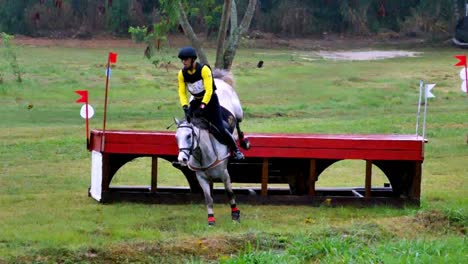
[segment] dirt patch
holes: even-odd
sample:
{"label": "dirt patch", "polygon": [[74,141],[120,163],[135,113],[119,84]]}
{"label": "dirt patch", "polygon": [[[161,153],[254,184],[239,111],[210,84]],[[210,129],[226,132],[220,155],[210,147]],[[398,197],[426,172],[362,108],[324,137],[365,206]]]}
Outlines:
{"label": "dirt patch", "polygon": [[436,210],[430,210],[428,211],[422,211],[418,212],[413,216],[402,216],[376,219],[374,221],[385,229],[390,233],[398,237],[412,239],[421,236],[421,234],[447,234],[466,235],[466,221],[463,215],[461,214],[452,213],[452,215]]}
{"label": "dirt patch", "polygon": [[322,51],[318,52],[319,56],[326,59],[341,60],[378,60],[391,58],[402,57],[414,57],[419,56],[422,52],[405,51],[399,50],[390,50],[386,51],[380,50],[372,50],[362,51],[356,50],[358,51],[338,51],[334,52]]}
{"label": "dirt patch", "polygon": [[418,212],[415,216],[413,220],[415,222],[427,229],[432,231],[446,233],[452,231],[457,232],[461,234],[466,234],[466,228],[465,224],[466,221],[461,214],[457,215],[456,214],[452,215],[435,210],[427,211]]}
{"label": "dirt patch", "polygon": [[[388,41],[375,38],[346,38],[340,37],[328,38],[306,38],[302,39],[288,38],[281,38],[271,34],[263,34],[247,41],[241,42],[241,46],[249,48],[257,48],[272,49],[283,48],[299,50],[296,55],[302,59],[307,60],[316,60],[322,58],[336,60],[375,60],[400,57],[416,57],[422,53],[418,52],[399,50],[381,50],[371,48],[383,44],[389,45]],[[59,39],[45,38],[36,38],[20,35],[16,35],[14,41],[15,45],[21,45],[37,47],[53,47],[84,48],[133,48],[144,49],[146,44],[140,43],[134,43],[130,38],[119,38],[112,36],[98,36],[91,39],[86,39],[64,38]],[[180,47],[185,45],[189,45],[189,41],[182,35],[171,35],[168,41],[172,47]],[[419,45],[420,41],[412,39],[398,41],[399,45]],[[215,48],[215,41],[205,39],[201,36],[205,47]],[[368,50],[361,50],[364,48],[368,48]],[[248,43],[255,43],[251,45]]]}
{"label": "dirt patch", "polygon": [[[336,49],[346,50],[367,48],[380,46],[393,47],[401,46],[410,47],[419,47],[424,44],[423,40],[412,38],[392,40],[378,36],[372,37],[351,37],[335,36],[300,38],[294,38],[282,37],[269,33],[264,33],[252,32],[250,35],[241,40],[240,46],[248,48],[262,48],[267,49],[284,48],[307,51],[320,50],[338,50]],[[20,35],[15,35],[14,43],[18,45],[41,46],[54,46],[94,48],[123,47],[141,47],[145,44],[136,44],[129,38],[121,38],[110,35],[100,35],[96,36],[91,39],[63,38],[48,38],[40,37],[36,38]],[[190,43],[184,35],[180,34],[175,34],[168,37],[169,44],[173,47],[179,47]],[[202,42],[204,47],[214,48],[216,44],[216,39],[206,39],[203,34],[199,34],[199,38]]]}
{"label": "dirt patch", "polygon": [[38,38],[27,37],[27,36],[16,35],[14,40],[14,44],[19,45],[38,47],[58,47],[81,48],[121,48],[138,47],[142,47],[144,44],[136,44],[130,39],[116,38],[107,36],[105,37],[97,37],[92,39],[84,40],[70,38],[62,39]]}

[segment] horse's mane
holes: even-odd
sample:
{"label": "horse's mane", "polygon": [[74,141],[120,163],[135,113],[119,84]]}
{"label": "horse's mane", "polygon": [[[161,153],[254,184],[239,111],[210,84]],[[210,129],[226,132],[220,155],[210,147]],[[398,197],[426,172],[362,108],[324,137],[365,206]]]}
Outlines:
{"label": "horse's mane", "polygon": [[227,83],[232,87],[236,86],[235,85],[235,82],[233,74],[230,71],[222,69],[214,69],[213,72],[213,78],[220,79]]}

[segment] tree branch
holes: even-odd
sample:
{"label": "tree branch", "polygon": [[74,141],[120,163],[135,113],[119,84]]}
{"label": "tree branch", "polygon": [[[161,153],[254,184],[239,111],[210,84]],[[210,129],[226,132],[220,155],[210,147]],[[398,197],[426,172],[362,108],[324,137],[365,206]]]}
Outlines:
{"label": "tree branch", "polygon": [[247,7],[246,12],[239,27],[240,27],[240,34],[243,35],[247,32],[250,26],[255,10],[257,2],[257,0],[249,0],[249,3]]}
{"label": "tree branch", "polygon": [[227,29],[229,22],[229,15],[231,11],[231,0],[225,0],[224,2],[222,14],[218,36],[217,43],[216,59],[215,68],[222,68],[223,64],[224,45],[227,33]]}
{"label": "tree branch", "polygon": [[[223,69],[230,69],[237,50],[239,40],[241,36],[245,34],[250,26],[257,2],[257,0],[249,0],[249,3],[247,7],[246,13],[245,13],[241,23],[239,26],[235,25],[235,29],[231,31],[231,35],[227,46],[224,53],[223,60]],[[237,10],[235,0],[232,0],[231,13],[231,17],[237,17]],[[233,26],[231,23],[231,29]],[[231,22],[232,24],[232,19]]]}
{"label": "tree branch", "polygon": [[237,11],[236,1],[234,0],[232,0],[231,7],[231,16],[230,14],[231,25],[230,30],[231,34],[236,30],[238,26]]}
{"label": "tree branch", "polygon": [[185,12],[182,4],[180,0],[178,1],[179,7],[179,22],[184,30],[184,34],[188,37],[192,45],[195,49],[197,53],[199,60],[202,64],[208,64],[208,60],[199,40],[189,22],[187,16]]}

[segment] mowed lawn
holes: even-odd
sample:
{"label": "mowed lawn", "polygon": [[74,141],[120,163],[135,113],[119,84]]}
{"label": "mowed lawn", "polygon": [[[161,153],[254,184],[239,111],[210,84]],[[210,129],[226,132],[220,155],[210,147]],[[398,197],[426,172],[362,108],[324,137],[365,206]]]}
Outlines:
{"label": "mowed lawn", "polygon": [[[103,123],[106,60],[108,51],[118,52],[118,60],[110,81],[107,129],[166,130],[174,117],[183,117],[176,90],[176,75],[180,64],[175,56],[167,67],[156,68],[143,58],[142,48],[79,48],[18,46],[16,51],[23,74],[23,83],[17,83],[6,59],[0,56],[0,68],[3,78],[0,88],[0,262],[35,263],[118,262],[173,263],[462,263],[468,262],[466,234],[468,198],[468,96],[460,90],[459,68],[452,66],[457,61],[452,57],[462,51],[453,48],[421,49],[419,57],[366,61],[338,61],[319,58],[313,51],[240,49],[233,66],[237,84],[236,89],[242,101],[245,113],[243,127],[246,132],[316,133],[363,133],[415,134],[419,81],[437,84],[427,106],[427,140],[423,166],[421,207],[395,208],[383,207],[361,208],[346,207],[270,206],[238,205],[242,212],[241,224],[231,223],[229,205],[215,204],[216,226],[209,228],[206,222],[206,210],[203,204],[181,205],[158,205],[130,203],[99,204],[87,195],[90,179],[91,158],[86,146],[84,119],[80,118],[77,90],[89,89],[89,101],[97,112],[90,122],[91,128],[102,129]],[[317,187],[364,185],[365,161],[357,160],[337,162],[320,177]],[[116,185],[149,185],[150,159],[141,158],[123,167],[112,182]],[[160,162],[160,185],[187,185],[183,176],[166,162]],[[388,180],[376,167],[373,185],[381,186]],[[262,68],[255,67],[260,59],[265,62]],[[212,62],[214,50],[207,49]]]}

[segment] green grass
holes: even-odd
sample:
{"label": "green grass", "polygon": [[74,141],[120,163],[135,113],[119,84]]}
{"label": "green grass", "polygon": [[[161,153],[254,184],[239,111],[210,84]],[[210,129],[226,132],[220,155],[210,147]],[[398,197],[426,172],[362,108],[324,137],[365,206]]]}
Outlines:
{"label": "green grass", "polygon": [[[459,90],[460,81],[453,57],[460,50],[446,49],[423,49],[421,57],[365,62],[331,61],[319,59],[312,61],[301,59],[294,50],[239,50],[233,69],[237,82],[237,91],[243,103],[246,116],[243,126],[246,132],[317,133],[387,133],[411,134],[415,132],[419,80],[437,84],[428,106],[427,135],[423,168],[421,208],[341,208],[290,206],[255,206],[238,204],[243,214],[241,224],[231,223],[228,204],[215,204],[217,224],[213,229],[206,226],[206,211],[204,205],[159,205],[120,203],[100,205],[86,195],[90,180],[90,154],[85,147],[84,121],[79,115],[76,90],[87,89],[96,114],[90,122],[92,128],[102,128],[105,79],[104,70],[108,49],[75,49],[56,47],[18,47],[18,60],[24,72],[23,83],[16,83],[11,73],[3,72],[4,81],[0,88],[0,262],[37,263],[115,262],[194,263],[216,262],[227,263],[463,263],[468,261],[466,234],[468,199],[466,161],[468,157],[468,97]],[[176,91],[176,69],[156,69],[141,57],[142,50],[118,48],[119,59],[110,82],[107,129],[165,130],[174,117],[182,117]],[[317,186],[363,186],[364,161],[340,161],[320,176]],[[126,165],[115,176],[113,185],[149,185],[150,158],[140,158]],[[167,162],[161,160],[159,168],[159,185],[187,185],[184,177]],[[379,187],[388,180],[375,166],[373,184]],[[264,68],[255,67],[258,60],[265,60]],[[8,67],[0,58],[0,70]],[[180,65],[174,57],[173,65]]]}

